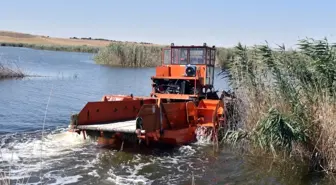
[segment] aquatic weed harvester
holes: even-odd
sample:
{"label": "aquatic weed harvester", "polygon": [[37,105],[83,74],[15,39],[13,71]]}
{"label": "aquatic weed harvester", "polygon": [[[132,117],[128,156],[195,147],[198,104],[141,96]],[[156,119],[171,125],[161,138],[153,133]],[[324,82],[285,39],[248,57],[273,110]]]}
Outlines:
{"label": "aquatic weed harvester", "polygon": [[214,46],[210,47],[205,44],[202,46],[175,46],[172,43],[171,46],[162,50],[162,65],[156,67],[156,75],[151,77],[152,83],[152,91],[148,97],[142,97],[130,95],[104,95],[101,101],[92,102],[88,102],[79,113],[71,116],[70,131],[82,134],[85,139],[88,136],[96,138],[99,144],[119,146],[125,142],[130,143],[144,143],[147,145],[155,144],[182,145],[196,141],[196,132],[201,130],[203,134],[210,133],[212,141],[218,141],[218,134],[220,129],[226,126],[225,108],[223,102],[219,97],[214,89],[214,69],[216,50]]}

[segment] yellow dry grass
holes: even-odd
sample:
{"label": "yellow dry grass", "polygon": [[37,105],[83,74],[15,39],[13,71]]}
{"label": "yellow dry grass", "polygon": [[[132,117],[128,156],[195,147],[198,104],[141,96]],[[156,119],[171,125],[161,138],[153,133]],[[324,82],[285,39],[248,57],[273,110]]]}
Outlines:
{"label": "yellow dry grass", "polygon": [[34,35],[23,33],[14,32],[8,31],[0,31],[0,42],[7,43],[19,43],[30,44],[47,45],[51,45],[72,46],[82,46],[84,45],[96,47],[102,47],[106,46],[111,43],[110,41],[92,40],[69,39],[65,38],[59,38]]}

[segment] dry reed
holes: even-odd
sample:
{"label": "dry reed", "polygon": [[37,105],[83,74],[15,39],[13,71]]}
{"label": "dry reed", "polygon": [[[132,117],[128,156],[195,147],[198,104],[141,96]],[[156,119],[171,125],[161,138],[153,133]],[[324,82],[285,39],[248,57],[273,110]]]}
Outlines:
{"label": "dry reed", "polygon": [[18,68],[14,68],[6,66],[5,65],[0,63],[0,79],[13,78],[22,78],[26,75],[17,67]]}

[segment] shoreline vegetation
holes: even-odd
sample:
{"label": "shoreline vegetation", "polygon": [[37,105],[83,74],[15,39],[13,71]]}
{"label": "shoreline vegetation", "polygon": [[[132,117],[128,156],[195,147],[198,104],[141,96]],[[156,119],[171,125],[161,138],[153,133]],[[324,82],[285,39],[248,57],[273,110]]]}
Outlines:
{"label": "shoreline vegetation", "polygon": [[[0,46],[17,47],[31,48],[33,49],[57,51],[77,52],[94,53],[94,61],[98,64],[120,67],[154,67],[161,64],[161,49],[168,46],[154,44],[146,42],[132,42],[111,40],[100,38],[83,37],[83,38],[72,37],[68,38],[54,38],[47,36],[41,36],[15,32],[4,31],[0,31]],[[232,48],[223,48],[217,48],[216,64],[218,68],[221,64],[226,62],[232,55]]]}
{"label": "shoreline vegetation", "polygon": [[9,31],[0,31],[0,46],[17,47],[22,47],[42,50],[61,51],[74,52],[97,53],[101,49],[111,44],[125,43],[129,44],[150,45],[155,45],[147,42],[133,42],[112,40],[101,38],[82,37],[82,38],[75,37],[65,38],[59,38],[40,35],[36,35]]}
{"label": "shoreline vegetation", "polygon": [[0,46],[15,47],[19,47],[35,49],[42,50],[57,51],[74,52],[93,53],[98,53],[100,47],[87,46],[85,45],[81,46],[77,46],[59,45],[50,45],[38,44],[20,43],[8,43],[2,42],[1,41]]}
{"label": "shoreline vegetation", "polygon": [[[76,52],[91,53],[95,54],[94,59],[95,63],[117,67],[155,67],[161,64],[161,49],[169,46],[133,43],[119,42],[115,42],[111,43],[105,47],[92,46],[82,45],[78,46],[62,45],[31,44],[29,43],[10,43],[0,42],[0,46],[29,48],[33,49],[55,51]],[[231,48],[217,48],[216,59],[216,66],[218,67],[222,66],[232,57],[233,53]]]}
{"label": "shoreline vegetation", "polygon": [[[112,43],[105,47],[99,50],[99,52],[95,55],[94,59],[97,64],[102,64],[111,66],[126,67],[155,67],[161,65],[161,54],[162,49],[170,46],[166,45],[148,45],[132,43],[126,43],[121,42],[117,43]],[[234,53],[233,53],[231,48],[226,48],[218,47],[216,54],[216,67],[224,66],[232,57]]]}
{"label": "shoreline vegetation", "polygon": [[99,49],[108,45],[111,42],[107,40],[86,38],[78,39],[76,37],[72,37],[68,39],[66,38],[55,38],[47,36],[34,35],[30,34],[16,32],[6,31],[0,31],[0,46],[17,47],[22,47],[43,50],[61,51],[76,52],[97,53]]}
{"label": "shoreline vegetation", "polygon": [[310,172],[321,172],[325,174],[331,174],[336,172],[336,113],[336,44],[329,43],[327,39],[320,40],[307,39],[298,41],[299,50],[286,50],[285,46],[280,46],[276,49],[272,49],[268,44],[248,48],[239,43],[233,50],[233,56],[226,65],[227,69],[223,75],[228,78],[236,98],[229,112],[229,123],[239,128],[231,131],[222,139],[223,143],[227,143],[239,146],[252,155],[272,155],[275,159],[286,160],[290,158],[302,161],[308,166]]}

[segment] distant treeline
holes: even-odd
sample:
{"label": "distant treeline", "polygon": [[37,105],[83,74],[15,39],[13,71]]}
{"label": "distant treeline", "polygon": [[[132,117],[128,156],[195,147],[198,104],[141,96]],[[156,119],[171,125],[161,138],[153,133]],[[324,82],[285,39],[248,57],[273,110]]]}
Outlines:
{"label": "distant treeline", "polygon": [[151,44],[153,43],[143,42],[135,42],[123,41],[111,40],[102,38],[98,38],[84,37],[79,38],[77,37],[70,37],[70,39],[74,39],[77,40],[75,39],[82,40],[94,40],[107,41],[112,42],[127,43],[142,44]]}
{"label": "distant treeline", "polygon": [[85,45],[79,46],[75,46],[63,45],[65,46],[59,45],[48,45],[36,44],[18,43],[0,43],[0,46],[17,47],[21,47],[37,49],[44,50],[60,51],[77,52],[94,53],[98,53],[98,52],[100,48],[98,47],[94,47]]}

